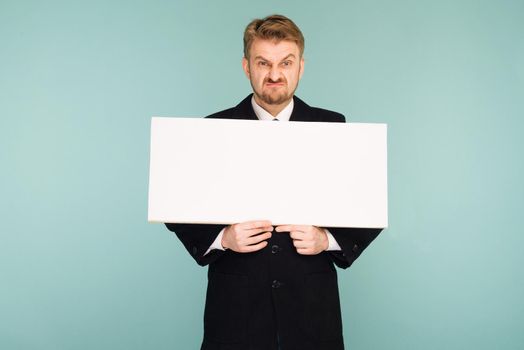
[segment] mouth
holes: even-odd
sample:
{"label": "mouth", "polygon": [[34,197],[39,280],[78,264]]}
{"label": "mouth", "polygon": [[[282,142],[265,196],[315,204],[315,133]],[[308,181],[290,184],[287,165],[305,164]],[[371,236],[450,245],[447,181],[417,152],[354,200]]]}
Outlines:
{"label": "mouth", "polygon": [[272,83],[274,82],[270,83],[269,82],[265,84],[267,87],[271,88],[282,87],[286,85],[282,82],[278,82]]}

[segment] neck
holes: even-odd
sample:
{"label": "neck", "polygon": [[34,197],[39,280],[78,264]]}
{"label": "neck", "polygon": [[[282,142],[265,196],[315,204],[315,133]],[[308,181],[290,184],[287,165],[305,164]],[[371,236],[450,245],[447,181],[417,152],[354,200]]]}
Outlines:
{"label": "neck", "polygon": [[287,100],[280,104],[268,104],[263,101],[260,100],[256,94],[255,93],[254,97],[257,104],[272,115],[274,117],[275,117],[290,103],[292,98]]}

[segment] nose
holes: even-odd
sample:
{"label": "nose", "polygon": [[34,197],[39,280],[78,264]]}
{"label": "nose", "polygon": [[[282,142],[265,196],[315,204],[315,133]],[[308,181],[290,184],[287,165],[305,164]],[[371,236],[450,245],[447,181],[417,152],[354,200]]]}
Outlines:
{"label": "nose", "polygon": [[272,66],[269,72],[269,77],[272,81],[276,81],[279,80],[280,76],[280,72],[277,66]]}

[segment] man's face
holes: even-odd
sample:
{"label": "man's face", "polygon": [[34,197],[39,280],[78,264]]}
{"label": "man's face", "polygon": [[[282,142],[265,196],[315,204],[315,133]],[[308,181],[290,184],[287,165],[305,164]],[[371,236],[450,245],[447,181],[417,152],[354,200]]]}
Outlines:
{"label": "man's face", "polygon": [[251,45],[249,62],[245,57],[242,61],[243,68],[252,86],[257,103],[263,105],[279,105],[291,100],[303,73],[304,61],[300,56],[300,52],[298,46],[295,42],[283,40],[279,42],[269,40],[255,39]]}

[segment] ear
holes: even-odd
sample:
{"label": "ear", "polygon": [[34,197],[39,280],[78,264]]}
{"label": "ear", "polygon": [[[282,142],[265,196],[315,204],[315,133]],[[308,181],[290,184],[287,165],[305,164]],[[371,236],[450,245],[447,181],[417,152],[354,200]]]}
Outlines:
{"label": "ear", "polygon": [[299,69],[300,69],[299,74],[299,80],[301,79],[302,75],[303,75],[305,62],[303,56],[300,60],[300,64]]}
{"label": "ear", "polygon": [[249,63],[248,59],[244,57],[242,59],[242,67],[247,78],[250,80]]}

